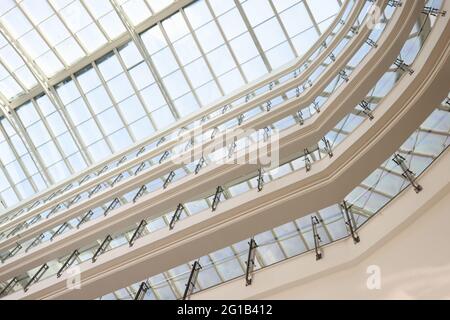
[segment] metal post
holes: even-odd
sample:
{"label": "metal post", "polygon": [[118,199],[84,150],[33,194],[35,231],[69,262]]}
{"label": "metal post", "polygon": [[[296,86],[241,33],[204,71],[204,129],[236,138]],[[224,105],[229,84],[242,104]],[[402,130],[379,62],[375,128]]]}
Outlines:
{"label": "metal post", "polygon": [[401,1],[393,0],[389,0],[388,3],[389,6],[394,7],[400,7],[402,6],[402,2]]}
{"label": "metal post", "polygon": [[267,100],[266,107],[266,111],[269,112],[271,110],[272,106],[272,102],[270,99],[268,102]]}
{"label": "metal post", "polygon": [[319,113],[321,112],[321,111],[318,103],[314,100],[312,103],[314,108],[318,114]]}
{"label": "metal post", "polygon": [[145,162],[142,162],[135,171],[134,174],[135,176],[139,173],[145,168],[146,164]]}
{"label": "metal post", "polygon": [[393,159],[394,162],[403,170],[403,174],[402,174],[405,179],[409,181],[414,188],[415,192],[418,193],[422,191],[423,187],[419,184],[416,181],[416,177],[414,173],[407,167],[405,158],[399,154],[396,154]]}
{"label": "metal post", "polygon": [[169,225],[169,230],[173,230],[177,221],[179,221],[181,215],[183,211],[184,210],[185,210],[184,206],[180,203],[177,208],[173,216],[172,217],[171,221]]}
{"label": "metal post", "polygon": [[67,207],[67,208],[71,208],[70,207],[81,199],[81,195],[79,194],[76,196],[71,200],[70,201]]}
{"label": "metal post", "polygon": [[423,14],[430,15],[436,17],[440,16],[444,17],[447,13],[447,11],[442,11],[437,8],[428,6],[425,6],[423,10],[422,11]]}
{"label": "metal post", "polygon": [[304,121],[303,114],[301,110],[299,110],[296,115],[296,117],[300,125],[302,126],[304,125]]}
{"label": "metal post", "polygon": [[142,282],[136,295],[134,299],[135,300],[143,300],[146,294],[150,288],[146,283],[147,282]]}
{"label": "metal post", "polygon": [[171,182],[172,182],[176,175],[174,171],[171,171],[165,181],[163,185],[163,189],[166,189]]}
{"label": "metal post", "polygon": [[205,158],[202,156],[199,160],[198,164],[196,165],[195,174],[196,175],[198,174],[205,163]]}
{"label": "metal post", "polygon": [[33,240],[33,241],[25,250],[25,252],[27,252],[32,248],[38,245],[44,238],[45,237],[43,233],[41,234]]}
{"label": "metal post", "polygon": [[105,210],[104,214],[105,216],[111,211],[117,207],[117,206],[120,202],[118,198],[115,198],[110,204],[106,210]]}
{"label": "metal post", "polygon": [[330,53],[329,57],[333,63],[334,62],[336,61],[336,56],[332,53]]}
{"label": "metal post", "polygon": [[166,141],[166,139],[167,138],[163,137],[157,142],[156,147],[158,147]]}
{"label": "metal post", "polygon": [[27,292],[30,286],[36,282],[38,282],[45,273],[49,268],[50,267],[46,264],[45,264],[41,266],[41,267],[30,280],[26,285],[24,288],[24,292]]}
{"label": "metal post", "polygon": [[258,190],[260,193],[263,189],[264,183],[263,171],[261,167],[258,171]]}
{"label": "metal post", "polygon": [[160,157],[159,164],[161,164],[170,156],[170,152],[169,151],[165,151],[161,158]]}
{"label": "metal post", "polygon": [[406,65],[405,61],[399,58],[398,57],[394,63],[395,66],[397,66],[397,68],[405,72],[408,72],[410,75],[414,74],[414,70],[407,64]]}
{"label": "metal post", "polygon": [[102,187],[102,184],[101,183],[99,184],[93,189],[88,193],[88,198],[91,198],[91,196],[98,192],[99,192]]}
{"label": "metal post", "polygon": [[258,246],[254,238],[252,238],[249,243],[249,249],[248,256],[246,264],[246,286],[252,285],[254,266],[255,268],[255,263],[256,249]]}
{"label": "metal post", "polygon": [[346,69],[345,71],[344,69],[340,71],[339,74],[340,78],[344,80],[346,82],[350,81],[349,80],[348,73],[347,75]]}
{"label": "metal post", "polygon": [[244,114],[240,114],[238,118],[238,124],[239,126],[242,125],[243,121],[244,123],[245,116]]}
{"label": "metal post", "polygon": [[213,212],[216,211],[217,208],[220,201],[220,197],[223,191],[224,191],[222,187],[220,186],[218,186],[216,190],[216,192],[213,201],[212,206],[212,210]]}
{"label": "metal post", "polygon": [[312,216],[311,218],[311,222],[314,240],[315,250],[316,256],[316,260],[320,260],[322,258],[322,254],[320,246],[320,242],[322,241],[319,234],[318,235],[317,227],[320,223],[319,219],[315,216]]}
{"label": "metal post", "polygon": [[77,228],[78,230],[80,226],[85,223],[91,218],[94,213],[92,210],[89,210],[85,216],[83,216],[83,217],[77,225],[76,229]]}
{"label": "metal post", "polygon": [[197,261],[193,264],[192,269],[189,278],[187,285],[186,283],[186,288],[183,296],[183,300],[188,300],[192,294],[195,288],[195,283],[198,277],[199,272],[201,269],[202,268],[199,262]]}
{"label": "metal post", "polygon": [[91,176],[90,175],[86,175],[86,176],[82,178],[83,179],[79,182],[80,186],[82,184],[91,178]]}
{"label": "metal post", "polygon": [[373,113],[372,115],[372,110],[370,109],[369,104],[366,100],[364,100],[360,102],[359,106],[363,109],[363,113],[368,117],[371,122],[374,118]]}
{"label": "metal post", "polygon": [[141,154],[145,152],[146,149],[147,148],[143,147],[137,152],[136,157],[136,158],[140,156]]}
{"label": "metal post", "polygon": [[0,297],[7,296],[9,293],[14,287],[18,282],[18,281],[17,277],[14,277],[8,284],[7,286],[3,288],[3,289],[0,293]]}
{"label": "metal post", "polygon": [[99,247],[92,258],[92,262],[95,263],[100,255],[104,253],[106,251],[107,247],[113,239],[112,238],[110,235],[108,235]]}
{"label": "metal post", "polygon": [[7,259],[12,257],[16,255],[22,248],[22,245],[18,243],[17,243],[16,247],[8,253],[9,254],[5,257],[3,261],[7,260]]}
{"label": "metal post", "polygon": [[69,257],[57,273],[57,278],[60,278],[63,274],[76,260],[79,256],[79,251],[77,250],[75,250]]}
{"label": "metal post", "polygon": [[312,165],[311,161],[309,157],[310,153],[308,149],[306,148],[305,147],[304,152],[305,164],[306,172],[309,172],[311,170],[312,166]]}
{"label": "metal post", "polygon": [[340,206],[344,216],[345,216],[345,223],[352,237],[355,244],[359,243],[360,242],[360,238],[356,231],[357,229],[353,214],[351,210],[351,206],[348,206],[347,202],[344,200],[342,204]]}
{"label": "metal post", "polygon": [[53,215],[61,208],[61,204],[57,204],[48,214],[46,218],[47,219],[51,217]]}
{"label": "metal post", "polygon": [[108,166],[107,165],[103,167],[97,174],[97,176],[99,176],[108,170]]}
{"label": "metal post", "polygon": [[127,157],[125,156],[123,156],[118,162],[116,166],[117,167],[118,167],[127,160]]}
{"label": "metal post", "polygon": [[327,151],[327,155],[328,154],[330,158],[332,158],[334,154],[333,153],[331,145],[329,141],[325,136],[322,140],[322,141],[324,144],[324,149],[326,153]]}
{"label": "metal post", "polygon": [[111,187],[114,187],[114,185],[121,181],[123,178],[123,173],[120,173],[113,181],[111,185]]}
{"label": "metal post", "polygon": [[137,239],[141,237],[145,227],[147,226],[147,222],[144,220],[142,220],[139,225],[137,229],[135,231],[132,237],[129,242],[129,246],[132,247],[136,241]]}
{"label": "metal post", "polygon": [[66,221],[65,223],[62,224],[55,233],[51,236],[50,241],[53,241],[58,235],[62,234],[69,225]]}
{"label": "metal post", "polygon": [[72,189],[73,185],[71,182],[69,185],[68,185],[63,188],[62,193],[64,193],[69,190]]}
{"label": "metal post", "polygon": [[366,41],[366,45],[367,44],[372,47],[374,48],[378,48],[378,44],[373,40],[370,38],[369,37]]}
{"label": "metal post", "polygon": [[145,191],[147,190],[147,186],[145,185],[143,185],[138,191],[136,195],[135,195],[133,199],[133,203],[136,203],[137,200],[144,195]]}

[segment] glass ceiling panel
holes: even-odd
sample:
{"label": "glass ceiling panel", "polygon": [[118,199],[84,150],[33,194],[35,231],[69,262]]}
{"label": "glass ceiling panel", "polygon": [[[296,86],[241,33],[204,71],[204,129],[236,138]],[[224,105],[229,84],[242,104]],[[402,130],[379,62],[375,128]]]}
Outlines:
{"label": "glass ceiling panel", "polygon": [[[19,107],[13,114],[24,135],[25,145],[37,167],[39,176],[46,177],[43,184],[47,187],[72,175],[143,139],[231,92],[302,55],[317,40],[339,11],[340,0],[328,0],[327,11],[314,13],[312,1],[298,0],[283,1],[267,0],[199,0],[184,8],[139,35],[143,43],[131,41],[107,54],[55,86],[56,100],[43,93]],[[7,0],[0,10],[0,23],[10,37],[37,66],[39,73],[49,78],[126,32],[125,23],[135,26],[173,2],[168,0]],[[36,85],[36,79],[20,55],[0,33],[0,101],[10,101]],[[8,207],[38,191],[37,185],[24,194],[15,189],[17,182],[11,181],[8,202]],[[31,184],[34,174],[24,173],[24,180]],[[126,17],[121,17],[114,6],[120,6]],[[19,145],[11,145],[11,150],[17,153]]]}
{"label": "glass ceiling panel", "polygon": [[[7,32],[9,40],[20,46],[30,61],[34,61],[40,71],[46,78],[50,78],[123,34],[127,31],[114,6],[115,2],[108,0],[2,0],[0,11],[0,23],[3,29],[0,35],[0,92],[7,100],[11,100],[30,89],[37,84],[31,73],[22,60],[8,42],[3,35]],[[121,0],[116,3],[122,8],[134,26],[145,20],[174,2],[174,0]]]}
{"label": "glass ceiling panel", "polygon": [[37,82],[30,70],[22,58],[0,32],[0,96],[3,96],[5,100],[11,100],[19,94],[28,90],[35,86]]}

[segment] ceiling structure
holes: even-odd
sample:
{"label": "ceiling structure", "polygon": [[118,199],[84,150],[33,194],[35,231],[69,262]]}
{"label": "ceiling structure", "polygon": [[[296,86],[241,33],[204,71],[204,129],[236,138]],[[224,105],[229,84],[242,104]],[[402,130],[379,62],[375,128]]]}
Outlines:
{"label": "ceiling structure", "polygon": [[341,0],[316,1],[312,0],[177,0],[5,0],[0,10],[0,115],[0,193],[0,200],[6,209],[85,168],[175,122],[181,118],[299,57],[309,49],[333,20],[342,5]]}

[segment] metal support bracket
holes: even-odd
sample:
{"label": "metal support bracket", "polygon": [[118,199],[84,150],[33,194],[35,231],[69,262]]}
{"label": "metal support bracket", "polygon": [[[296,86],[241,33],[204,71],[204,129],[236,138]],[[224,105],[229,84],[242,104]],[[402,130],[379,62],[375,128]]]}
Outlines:
{"label": "metal support bracket", "polygon": [[355,244],[359,243],[360,242],[360,238],[358,234],[357,233],[357,229],[353,214],[351,210],[351,206],[348,206],[348,203],[344,200],[342,204],[340,204],[341,209],[343,214],[345,218],[345,223],[348,229],[350,234],[352,237]]}
{"label": "metal support bracket", "polygon": [[260,193],[263,189],[264,183],[263,170],[261,167],[258,171],[258,190]]}
{"label": "metal support bracket", "polygon": [[163,185],[163,189],[166,189],[171,182],[172,182],[176,175],[174,171],[171,171],[165,181]]}
{"label": "metal support bracket", "polygon": [[66,221],[65,223],[62,224],[52,236],[51,235],[50,241],[53,241],[55,238],[63,233],[69,225]]}
{"label": "metal support bracket", "polygon": [[184,210],[185,210],[184,206],[180,203],[177,208],[170,222],[169,226],[169,230],[173,230],[177,221],[179,221],[180,218],[183,211]]}
{"label": "metal support bracket", "polygon": [[25,253],[26,253],[32,248],[38,245],[44,238],[45,237],[43,233],[41,234],[33,240],[33,242],[25,249]]}
{"label": "metal support bracket", "polygon": [[374,117],[370,108],[369,104],[366,100],[362,100],[359,105],[362,109],[363,114],[365,114],[369,119],[371,122],[374,118]]}
{"label": "metal support bracket", "polygon": [[115,198],[110,204],[107,208],[104,213],[104,214],[106,217],[108,213],[113,210],[120,204],[120,200],[117,198]]}
{"label": "metal support bracket", "polygon": [[186,283],[186,288],[183,296],[183,300],[188,300],[192,294],[195,289],[195,282],[197,281],[198,275],[202,267],[198,261],[197,261],[193,264],[192,269],[189,278],[187,285]]}
{"label": "metal support bracket", "polygon": [[41,266],[41,267],[34,275],[26,285],[24,288],[24,292],[27,292],[32,284],[39,281],[41,278],[49,268],[49,267],[45,262],[45,264]]}
{"label": "metal support bracket", "polygon": [[319,219],[315,216],[312,216],[311,218],[311,222],[314,240],[315,252],[316,256],[316,260],[318,260],[322,259],[322,251],[320,245],[320,244],[322,241],[320,235],[318,234],[317,227],[320,223]]}
{"label": "metal support bracket", "polygon": [[205,163],[205,158],[202,156],[199,160],[198,164],[196,166],[195,171],[195,175],[197,175],[198,174]]}
{"label": "metal support bracket", "polygon": [[7,286],[3,288],[3,289],[0,293],[0,297],[2,297],[8,295],[14,287],[18,282],[18,281],[17,277],[14,277],[8,284]]}
{"label": "metal support bracket", "polygon": [[147,225],[147,224],[146,220],[142,220],[137,228],[133,234],[129,242],[129,246],[132,247],[138,238],[139,239],[142,235],[144,230]]}
{"label": "metal support bracket", "polygon": [[57,278],[60,278],[63,274],[76,260],[79,256],[79,251],[77,250],[75,250],[69,257],[57,273]]}
{"label": "metal support bracket", "polygon": [[212,210],[213,212],[216,211],[217,208],[220,201],[220,197],[224,190],[223,189],[221,186],[218,186],[216,190],[212,205]]}
{"label": "metal support bracket", "polygon": [[148,186],[145,185],[141,186],[141,187],[136,194],[133,199],[133,203],[136,203],[139,198],[142,197],[147,189],[147,187]]}
{"label": "metal support bracket", "polygon": [[135,300],[143,300],[146,294],[150,289],[146,282],[142,282],[136,295],[134,299]]}
{"label": "metal support bracket", "polygon": [[414,189],[416,193],[420,193],[423,189],[421,185],[417,183],[415,174],[407,167],[405,158],[399,154],[395,154],[393,161],[398,165],[399,165],[403,172],[403,177],[410,182]]}
{"label": "metal support bracket", "polygon": [[331,144],[329,140],[325,137],[321,139],[324,144],[324,149],[326,153],[327,151],[328,156],[331,158],[332,158],[334,154],[333,153]]}
{"label": "metal support bracket", "polygon": [[252,284],[253,278],[253,273],[255,266],[255,264],[256,250],[258,246],[254,238],[252,238],[249,243],[249,249],[248,256],[246,264],[246,286],[248,286]]}
{"label": "metal support bracket", "polygon": [[399,58],[398,57],[394,63],[394,64],[398,69],[404,71],[404,72],[408,72],[410,75],[414,74],[414,70],[407,64],[406,65],[405,61]]}
{"label": "metal support bracket", "polygon": [[113,240],[111,236],[109,234],[104,240],[97,250],[92,258],[92,262],[95,263],[100,255],[104,253],[106,250],[111,241]]}
{"label": "metal support bracket", "polygon": [[92,210],[89,210],[83,217],[77,225],[77,227],[75,228],[79,229],[81,225],[87,222],[91,218],[94,213]]}
{"label": "metal support bracket", "polygon": [[310,171],[312,167],[312,163],[310,158],[308,157],[310,157],[310,153],[308,149],[306,147],[304,150],[304,154],[305,164],[306,172],[308,172]]}

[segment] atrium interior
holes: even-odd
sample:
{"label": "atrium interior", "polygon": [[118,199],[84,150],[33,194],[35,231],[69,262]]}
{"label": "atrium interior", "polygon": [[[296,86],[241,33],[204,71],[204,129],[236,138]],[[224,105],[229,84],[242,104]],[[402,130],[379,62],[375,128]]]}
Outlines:
{"label": "atrium interior", "polygon": [[0,300],[204,300],[239,299],[450,299],[450,159],[450,0],[0,0]]}

